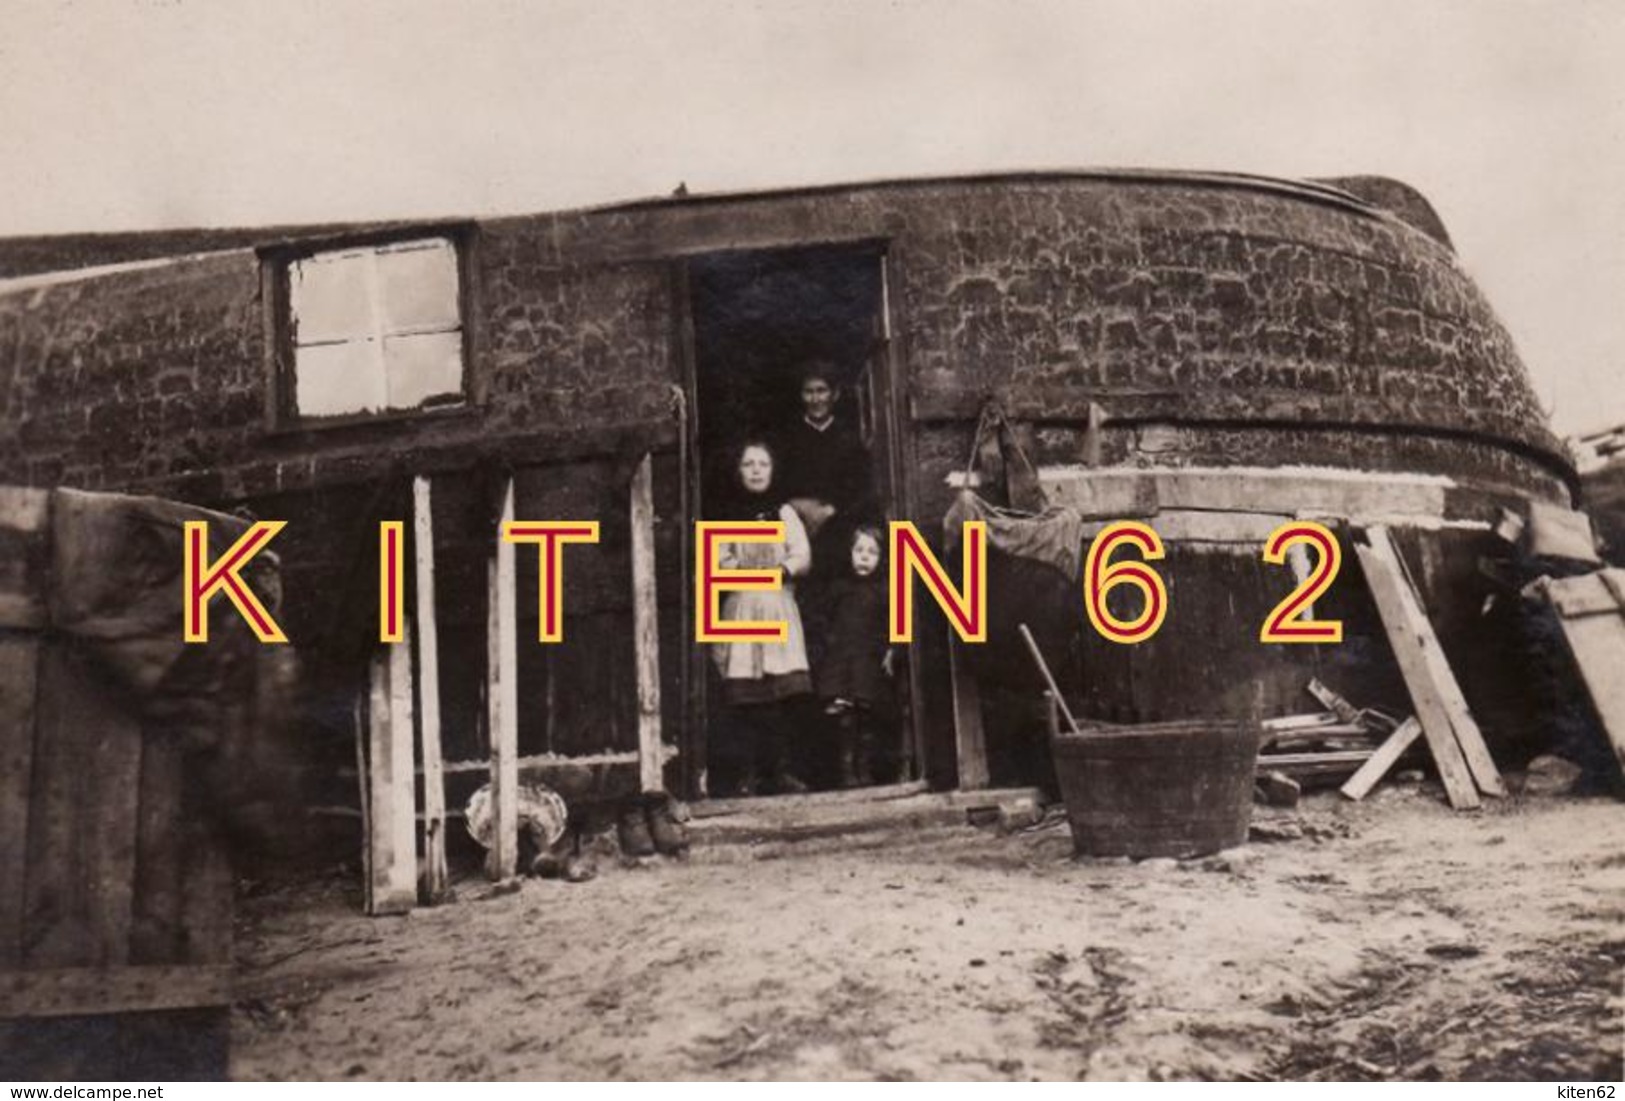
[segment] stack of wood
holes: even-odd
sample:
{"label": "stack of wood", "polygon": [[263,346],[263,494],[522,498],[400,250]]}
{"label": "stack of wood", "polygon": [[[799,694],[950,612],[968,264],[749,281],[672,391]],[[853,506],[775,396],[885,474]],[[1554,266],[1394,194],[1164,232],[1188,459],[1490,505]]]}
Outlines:
{"label": "stack of wood", "polygon": [[1260,778],[1273,774],[1290,780],[1300,787],[1331,786],[1348,779],[1371,760],[1385,739],[1404,724],[1376,709],[1357,709],[1317,680],[1311,680],[1307,689],[1329,707],[1326,711],[1270,719],[1261,723],[1263,734],[1257,768]]}

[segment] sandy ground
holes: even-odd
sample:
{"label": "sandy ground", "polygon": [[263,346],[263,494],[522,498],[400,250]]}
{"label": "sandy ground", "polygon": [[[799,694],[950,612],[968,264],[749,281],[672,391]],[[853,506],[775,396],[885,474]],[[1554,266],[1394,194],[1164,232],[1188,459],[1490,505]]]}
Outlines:
{"label": "sandy ground", "polygon": [[243,992],[234,1017],[233,1075],[245,1079],[1561,1079],[1573,1082],[1621,1079],[1625,893],[1625,807],[1609,799],[1511,799],[1477,814],[1453,814],[1429,787],[1389,786],[1358,806],[1326,794],[1254,819],[1303,835],[1189,862],[1075,862],[1062,818],[1010,836],[967,828],[869,839],[865,848],[829,844],[766,860],[736,846],[607,870],[591,884],[526,881],[518,892],[477,899],[472,881],[458,903],[385,920],[358,916],[354,888],[335,882],[267,892],[247,902],[239,935]]}

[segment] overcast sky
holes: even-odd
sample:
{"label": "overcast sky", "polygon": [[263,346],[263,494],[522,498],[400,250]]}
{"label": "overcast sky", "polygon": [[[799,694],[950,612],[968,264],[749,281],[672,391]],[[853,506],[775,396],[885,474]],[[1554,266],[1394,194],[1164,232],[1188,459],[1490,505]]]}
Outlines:
{"label": "overcast sky", "polygon": [[1141,166],[1234,170],[1295,177],[1380,173],[1407,181],[1431,197],[1471,270],[1510,328],[1560,432],[1625,424],[1625,3],[1620,0],[1125,0],[1121,2],[797,2],[544,0],[359,3],[342,0],[109,0],[101,3],[0,0],[0,235],[537,211],[669,192],[681,180],[694,192],[1027,167]]}

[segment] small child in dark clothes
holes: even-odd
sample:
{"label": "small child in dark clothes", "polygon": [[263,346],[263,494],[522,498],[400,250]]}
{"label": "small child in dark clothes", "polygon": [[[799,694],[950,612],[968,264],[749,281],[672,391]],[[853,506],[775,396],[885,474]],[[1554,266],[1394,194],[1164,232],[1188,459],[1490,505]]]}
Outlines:
{"label": "small child in dark clothes", "polygon": [[882,556],[880,531],[867,525],[854,528],[850,538],[848,571],[831,582],[826,595],[829,624],[821,657],[815,669],[815,688],[837,728],[838,763],[841,786],[850,787],[873,784],[871,757],[873,749],[872,713],[888,698],[892,657],[886,625],[887,594],[880,566]]}

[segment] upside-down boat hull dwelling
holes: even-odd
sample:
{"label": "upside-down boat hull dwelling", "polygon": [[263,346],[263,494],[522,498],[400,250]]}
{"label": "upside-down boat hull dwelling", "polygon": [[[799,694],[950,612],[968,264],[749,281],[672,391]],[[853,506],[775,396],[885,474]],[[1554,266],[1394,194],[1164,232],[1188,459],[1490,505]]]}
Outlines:
{"label": "upside-down boat hull dwelling", "polygon": [[[894,733],[878,777],[893,792],[1049,785],[1042,682],[1014,629],[1026,622],[1079,720],[1122,724],[1304,713],[1309,680],[1400,716],[1415,710],[1352,542],[1366,526],[1386,527],[1493,755],[1505,761],[1540,749],[1542,699],[1515,631],[1486,629],[1485,600],[1498,590],[1480,560],[1505,556],[1503,514],[1569,527],[1579,482],[1566,451],[1549,429],[1509,336],[1457,260],[1442,224],[1420,194],[1378,177],[1311,183],[1218,174],[1083,172],[909,181],[652,201],[527,217],[0,242],[0,482],[158,496],[288,524],[273,544],[283,578],[279,616],[300,658],[307,701],[296,748],[316,810],[347,806],[409,857],[369,871],[376,906],[417,894],[415,853],[489,778],[542,780],[576,803],[660,786],[691,802],[717,795],[727,726],[705,647],[694,642],[692,527],[725,485],[727,444],[798,416],[796,369],[811,356],[837,365],[841,414],[860,424],[880,508],[937,539],[949,514],[993,521],[989,642],[961,646],[928,600],[898,681]],[[1076,568],[1082,542],[1109,520],[1147,520],[1166,542],[1167,621],[1149,642],[1120,646],[1090,628]],[[1260,557],[1270,530],[1296,516],[1328,524],[1348,554],[1313,614],[1344,622],[1341,645],[1264,645],[1258,630],[1303,574]],[[567,549],[564,642],[537,644],[537,567],[498,554],[497,526],[502,517],[598,521],[600,544]],[[378,646],[378,522],[402,519],[411,535],[411,646]],[[356,794],[358,722],[373,780]],[[1047,510],[1064,525],[1036,531],[1022,516]],[[429,782],[412,798],[413,752]],[[413,805],[430,823],[413,842]]]}

